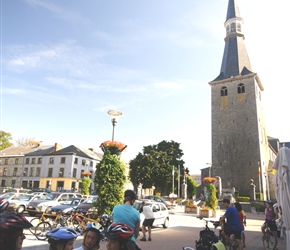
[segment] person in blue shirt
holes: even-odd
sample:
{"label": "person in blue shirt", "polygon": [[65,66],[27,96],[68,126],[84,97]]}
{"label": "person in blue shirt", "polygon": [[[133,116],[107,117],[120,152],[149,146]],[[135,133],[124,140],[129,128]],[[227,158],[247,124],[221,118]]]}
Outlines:
{"label": "person in blue shirt", "polygon": [[130,250],[134,250],[139,249],[136,244],[136,238],[137,238],[139,234],[140,224],[140,214],[133,206],[134,203],[137,198],[135,191],[131,190],[126,190],[124,194],[124,204],[118,205],[116,205],[113,209],[112,214],[113,220],[112,218],[113,223],[119,222],[123,223],[127,225],[133,229],[134,233],[131,239],[131,242],[127,245],[129,249]]}
{"label": "person in blue shirt", "polygon": [[[241,238],[241,233],[243,230],[242,224],[241,224],[237,209],[233,206],[230,204],[230,200],[224,197],[223,201],[223,205],[226,209],[226,211],[224,215],[220,218],[220,222],[224,223],[224,225],[221,233],[224,238],[233,246],[237,243],[238,245],[238,249],[241,250],[243,249]],[[233,234],[235,236],[235,240],[232,240],[230,236]]]}

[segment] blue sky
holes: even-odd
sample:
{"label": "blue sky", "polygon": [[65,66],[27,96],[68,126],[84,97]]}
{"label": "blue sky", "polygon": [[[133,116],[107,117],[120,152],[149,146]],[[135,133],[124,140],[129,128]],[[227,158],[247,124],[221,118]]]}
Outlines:
{"label": "blue sky", "polygon": [[[129,160],[135,157],[145,146],[159,143],[163,140],[179,142],[184,154],[185,166],[189,168],[191,173],[199,173],[199,169],[206,167],[206,163],[211,162],[211,106],[209,82],[219,75],[224,45],[225,30],[224,25],[228,0],[153,0],[123,1],[111,0],[103,1],[89,0],[85,1],[73,0],[1,0],[1,129],[12,134],[13,139],[30,138],[42,141],[44,145],[51,145],[57,142],[65,147],[71,145],[87,148],[93,148],[101,153],[99,146],[103,141],[111,139],[112,129],[108,110],[117,109],[123,113],[115,129],[115,139],[128,145],[122,159]],[[290,86],[288,78],[290,51],[286,35],[289,22],[286,0],[239,0],[240,14],[244,20],[243,31],[245,35],[245,42],[254,73],[257,72],[265,89],[263,101],[268,134],[283,141],[290,141],[289,132],[289,101]]]}

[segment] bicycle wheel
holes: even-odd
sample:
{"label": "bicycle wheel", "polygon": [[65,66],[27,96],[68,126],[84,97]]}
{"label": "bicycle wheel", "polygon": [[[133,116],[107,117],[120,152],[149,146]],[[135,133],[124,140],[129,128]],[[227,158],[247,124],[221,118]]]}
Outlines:
{"label": "bicycle wheel", "polygon": [[38,240],[46,240],[46,238],[47,238],[45,234],[51,230],[52,228],[50,224],[51,223],[46,222],[42,222],[38,224],[35,229],[35,235]]}
{"label": "bicycle wheel", "polygon": [[278,242],[277,235],[275,233],[270,230],[268,230],[267,232],[266,230],[265,237],[263,237],[263,243],[264,249],[269,250],[275,250],[277,245],[277,240]]}
{"label": "bicycle wheel", "polygon": [[34,218],[29,222],[34,226],[30,228],[29,227],[29,231],[32,232],[30,233],[34,235],[35,233],[35,229],[36,227],[39,223],[40,222],[39,218]]}

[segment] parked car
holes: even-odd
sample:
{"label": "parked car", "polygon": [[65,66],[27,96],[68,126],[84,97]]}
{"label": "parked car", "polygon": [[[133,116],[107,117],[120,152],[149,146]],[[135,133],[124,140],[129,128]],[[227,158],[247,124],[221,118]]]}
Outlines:
{"label": "parked car", "polygon": [[174,201],[172,205],[170,201],[170,200],[167,199],[163,197],[159,196],[149,195],[150,196],[146,196],[143,198],[152,200],[163,203],[168,208],[166,209],[171,209],[171,208],[176,206],[175,202]]}
{"label": "parked car", "polygon": [[18,213],[24,213],[22,212],[26,211],[27,205],[30,201],[34,200],[41,199],[45,196],[41,195],[43,196],[39,195],[27,194],[23,196],[18,199],[20,200],[16,199],[11,201],[9,201],[9,207],[13,209]]}
{"label": "parked car", "polygon": [[83,198],[69,198],[69,199],[63,202],[59,205],[51,207],[49,213],[55,214],[61,212],[63,214],[67,214],[71,212],[74,209],[81,203],[85,201],[85,199]]}
{"label": "parked car", "polygon": [[16,188],[9,188],[7,192],[23,193],[25,194],[27,193],[31,193],[34,192],[30,189]]}
{"label": "parked car", "polygon": [[[167,208],[164,203],[153,201],[155,200],[149,200],[151,201],[146,200],[145,206],[150,206],[150,207],[152,210],[154,215],[154,219],[153,226],[163,225],[163,228],[168,228],[169,224],[169,212]],[[142,200],[138,200],[134,203],[133,207],[139,211],[142,205]],[[142,225],[145,218],[143,213],[141,213],[140,216],[140,225]]]}
{"label": "parked car", "polygon": [[85,202],[79,204],[76,208],[76,210],[77,210],[83,213],[87,213],[89,209],[91,209],[93,207],[93,203],[97,201],[98,196],[92,196],[88,198],[84,201]]}
{"label": "parked car", "polygon": [[1,195],[0,194],[0,198],[4,198],[8,200],[10,202],[13,200],[17,200],[21,198],[21,197],[25,195],[25,194],[12,192],[8,192],[6,193],[5,193]]}
{"label": "parked car", "polygon": [[68,193],[56,192],[52,192],[48,194],[44,197],[45,198],[39,200],[31,201],[27,204],[27,210],[30,216],[34,216],[37,214],[45,213],[49,212],[50,208],[54,206],[59,205],[63,202],[69,199],[70,198],[82,198],[82,195],[77,193]]}

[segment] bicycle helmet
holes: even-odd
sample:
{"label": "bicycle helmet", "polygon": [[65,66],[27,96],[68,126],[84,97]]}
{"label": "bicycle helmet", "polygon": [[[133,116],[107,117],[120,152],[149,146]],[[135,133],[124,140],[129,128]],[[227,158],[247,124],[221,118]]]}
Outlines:
{"label": "bicycle helmet", "polygon": [[85,230],[85,232],[89,231],[93,231],[98,233],[99,234],[100,234],[100,230],[101,226],[99,223],[97,224],[93,222],[89,224],[88,224]]}
{"label": "bicycle helmet", "polygon": [[124,194],[125,199],[128,198],[133,199],[131,200],[136,200],[137,198],[137,196],[134,190],[126,190]]}
{"label": "bicycle helmet", "polygon": [[6,212],[0,214],[0,230],[7,231],[11,230],[12,231],[16,229],[20,229],[33,227],[33,226],[23,215],[15,213],[16,212]]}
{"label": "bicycle helmet", "polygon": [[6,210],[9,205],[9,201],[5,198],[0,198],[0,213],[1,213]]}
{"label": "bicycle helmet", "polygon": [[121,223],[117,222],[119,223],[114,223],[109,226],[105,232],[106,237],[110,239],[128,239],[132,237],[134,233],[133,229],[127,225],[123,223]]}
{"label": "bicycle helmet", "polygon": [[109,217],[111,216],[107,214],[103,214],[100,220],[100,224],[104,227],[105,227],[109,226],[111,217]]}
{"label": "bicycle helmet", "polygon": [[271,205],[273,205],[275,203],[271,200],[266,200],[266,204],[267,203]]}
{"label": "bicycle helmet", "polygon": [[76,231],[71,228],[63,227],[59,227],[61,228],[56,228],[46,233],[46,235],[49,240],[60,241],[66,241],[77,238],[78,236]]}

